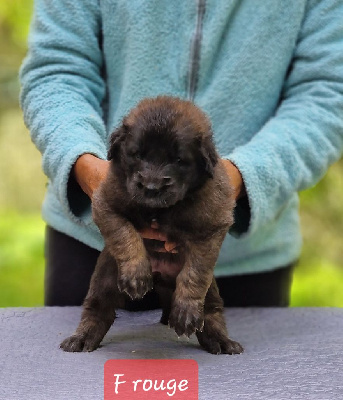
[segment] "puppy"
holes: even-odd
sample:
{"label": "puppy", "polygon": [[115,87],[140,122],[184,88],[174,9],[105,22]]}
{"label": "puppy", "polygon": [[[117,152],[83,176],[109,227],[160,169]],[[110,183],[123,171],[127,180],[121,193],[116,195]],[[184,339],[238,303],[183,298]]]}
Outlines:
{"label": "puppy", "polygon": [[[175,329],[178,336],[196,334],[200,345],[209,352],[215,354],[239,354],[244,350],[239,343],[229,339],[223,315],[223,304],[213,274],[214,267],[224,238],[233,221],[234,200],[227,174],[214,147],[210,123],[205,114],[190,102],[171,97],[161,96],[156,98],[143,100],[124,119],[122,124],[111,136],[108,156],[111,161],[108,176],[94,196],[93,203],[93,217],[105,240],[105,247],[99,257],[83,307],[81,321],[75,333],[61,343],[61,348],[69,352],[92,351],[97,348],[116,317],[115,309],[123,306],[128,296],[133,299],[141,298],[154,287],[160,297],[163,310],[161,322]],[[158,253],[142,239],[138,231],[151,225],[153,221],[158,224],[160,231],[167,235],[169,241],[178,243],[177,253]]]}

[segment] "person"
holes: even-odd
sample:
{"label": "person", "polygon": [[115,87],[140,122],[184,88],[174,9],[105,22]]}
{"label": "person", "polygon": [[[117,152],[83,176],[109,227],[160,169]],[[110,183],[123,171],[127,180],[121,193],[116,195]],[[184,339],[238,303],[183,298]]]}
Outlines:
{"label": "person", "polygon": [[[298,192],[317,183],[332,163],[339,159],[343,145],[343,38],[342,34],[343,4],[341,0],[291,0],[286,2],[270,0],[254,3],[248,0],[234,1],[189,1],[54,0],[36,0],[28,53],[20,71],[22,110],[34,143],[41,152],[43,169],[48,178],[48,185],[42,211],[47,227],[46,305],[80,305],[85,295],[103,240],[91,217],[91,197],[106,175],[108,167],[106,156],[109,136],[127,112],[143,98],[164,94],[190,99],[208,114],[212,122],[216,145],[236,191],[235,223],[225,239],[215,270],[219,288],[226,306],[288,306],[293,267],[301,251],[298,205]],[[172,251],[177,244],[169,243],[156,224],[142,232],[142,236],[166,242],[159,251]],[[140,301],[128,304],[130,310],[158,307],[157,299],[151,292]]]}

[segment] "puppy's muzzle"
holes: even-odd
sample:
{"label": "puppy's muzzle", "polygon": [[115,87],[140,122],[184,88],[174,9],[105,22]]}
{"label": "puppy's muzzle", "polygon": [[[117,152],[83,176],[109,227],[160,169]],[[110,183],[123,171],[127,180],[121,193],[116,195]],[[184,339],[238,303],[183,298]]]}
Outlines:
{"label": "puppy's muzzle", "polygon": [[174,184],[173,178],[169,176],[151,176],[150,174],[146,174],[142,172],[138,172],[137,175],[136,185],[138,189],[144,191],[145,195],[149,197],[154,197],[161,193],[165,191]]}

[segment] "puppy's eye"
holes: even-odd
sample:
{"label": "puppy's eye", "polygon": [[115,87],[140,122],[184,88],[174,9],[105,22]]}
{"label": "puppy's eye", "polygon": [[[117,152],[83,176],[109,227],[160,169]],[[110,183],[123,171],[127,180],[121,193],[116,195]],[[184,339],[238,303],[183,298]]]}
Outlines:
{"label": "puppy's eye", "polygon": [[139,151],[132,151],[129,153],[131,157],[138,159],[141,159],[141,153],[140,155]]}
{"label": "puppy's eye", "polygon": [[187,166],[189,164],[188,161],[179,157],[178,159],[177,157],[177,163],[182,166]]}

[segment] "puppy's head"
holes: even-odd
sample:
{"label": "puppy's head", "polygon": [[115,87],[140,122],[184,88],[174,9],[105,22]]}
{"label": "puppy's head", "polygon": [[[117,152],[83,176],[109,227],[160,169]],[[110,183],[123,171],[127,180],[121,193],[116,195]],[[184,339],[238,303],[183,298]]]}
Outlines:
{"label": "puppy's head", "polygon": [[108,158],[116,164],[118,170],[125,180],[130,199],[142,205],[154,208],[169,207],[181,200],[187,195],[202,186],[209,178],[213,177],[214,169],[218,157],[212,139],[211,127],[206,115],[190,102],[171,97],[161,96],[156,98],[143,100],[124,119],[122,125],[111,135]]}

